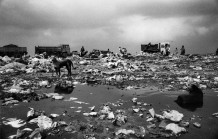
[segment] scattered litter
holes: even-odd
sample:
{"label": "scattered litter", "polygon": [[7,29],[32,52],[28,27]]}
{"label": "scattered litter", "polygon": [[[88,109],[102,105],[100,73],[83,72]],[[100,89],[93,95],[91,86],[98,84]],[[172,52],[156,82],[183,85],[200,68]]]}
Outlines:
{"label": "scattered litter", "polygon": [[193,125],[198,128],[201,128],[201,124],[197,122],[194,122]]}
{"label": "scattered litter", "polygon": [[155,119],[151,117],[146,120],[148,122],[149,122],[154,120]]}
{"label": "scattered litter", "polygon": [[56,100],[60,100],[64,99],[64,96],[56,95],[51,97]]}
{"label": "scattered litter", "polygon": [[46,79],[46,81],[41,81],[40,80],[39,85],[44,87],[49,85],[49,83]]}
{"label": "scattered litter", "polygon": [[34,110],[35,109],[30,107],[29,109],[30,109],[27,113],[27,117],[29,117],[33,116],[35,112]]}
{"label": "scattered litter", "polygon": [[46,93],[45,95],[50,98],[51,97],[55,96],[59,96],[59,94],[57,93]]}
{"label": "scattered litter", "polygon": [[78,99],[79,98],[71,97],[68,99],[63,100],[66,101],[73,101]]}
{"label": "scattered litter", "polygon": [[41,130],[40,128],[36,128],[29,136],[30,139],[42,139]]}
{"label": "scattered litter", "polygon": [[96,112],[90,112],[89,115],[92,116],[97,116],[98,113]]}
{"label": "scattered litter", "polygon": [[2,106],[6,106],[10,104],[14,104],[14,105],[20,102],[17,100],[9,100],[4,103],[2,103]]}
{"label": "scattered litter", "polygon": [[155,112],[153,108],[148,110],[150,111],[149,112],[154,119],[155,113]]}
{"label": "scattered litter", "polygon": [[115,118],[114,113],[113,112],[109,112],[108,115],[107,119],[108,118],[110,120]]}
{"label": "scattered litter", "polygon": [[95,107],[96,106],[91,106],[93,107],[89,107],[91,111],[94,111]]}
{"label": "scattered litter", "polygon": [[20,86],[13,85],[10,90],[7,91],[10,93],[20,93],[22,89]]}
{"label": "scattered litter", "polygon": [[17,138],[15,139],[20,138],[27,132],[30,132],[34,130],[30,129],[31,128],[25,128],[22,130],[18,129],[16,134],[14,135],[9,136],[8,138],[10,139],[14,139]]}
{"label": "scattered litter", "polygon": [[137,113],[141,110],[139,108],[135,108],[132,110],[136,113]]}
{"label": "scattered litter", "polygon": [[182,121],[178,124],[182,127],[189,127],[189,122],[186,121]]}
{"label": "scattered litter", "polygon": [[59,114],[50,114],[50,116],[54,118],[60,116]]}
{"label": "scattered litter", "polygon": [[211,115],[214,116],[217,118],[218,118],[218,112],[214,113]]}
{"label": "scattered litter", "polygon": [[163,115],[166,119],[170,119],[171,121],[178,122],[182,120],[183,116],[183,114],[178,112],[179,111],[173,110],[169,111],[171,112],[164,111],[163,114]]}
{"label": "scattered litter", "polygon": [[13,118],[7,118],[9,119],[5,119],[8,121],[3,121],[4,126],[5,125],[9,125],[15,128],[19,128],[27,124],[25,123],[27,122],[22,121],[24,120]]}
{"label": "scattered litter", "polygon": [[38,127],[43,130],[46,129],[48,129],[52,127],[52,122],[51,118],[48,117],[44,115],[42,115],[29,121],[29,123],[37,123]]}
{"label": "scattered litter", "polygon": [[73,101],[75,102],[73,103],[84,104],[88,105],[89,103],[84,102],[80,101]]}
{"label": "scattered litter", "polygon": [[116,135],[123,134],[127,135],[131,134],[135,134],[135,131],[134,130],[120,129],[116,132],[115,133]]}
{"label": "scattered litter", "polygon": [[[31,124],[36,124],[40,127],[32,130],[28,128],[26,122],[20,119],[12,118],[2,118],[3,124],[18,128],[16,135],[9,136],[9,138],[30,138],[39,139],[44,138],[44,134],[57,138],[63,135],[67,132],[70,134],[76,133],[77,138],[87,138],[91,139],[102,137],[101,133],[110,138],[145,138],[146,133],[151,137],[166,137],[177,136],[181,133],[186,133],[191,121],[197,120],[198,116],[192,116],[189,122],[183,120],[184,115],[175,110],[164,110],[162,115],[157,114],[155,108],[151,108],[151,104],[144,103],[141,98],[144,94],[136,91],[148,91],[150,96],[151,94],[167,91],[176,91],[180,90],[186,92],[190,85],[194,84],[203,90],[208,89],[212,89],[216,92],[218,85],[218,77],[214,77],[217,73],[217,56],[209,55],[201,55],[177,56],[171,55],[166,57],[155,53],[141,53],[136,56],[127,55],[126,53],[122,54],[106,54],[101,54],[97,59],[74,56],[66,57],[73,61],[75,67],[71,77],[67,76],[65,68],[61,68],[62,76],[58,77],[52,76],[54,68],[51,62],[51,57],[46,58],[42,55],[37,55],[26,60],[28,65],[24,65],[19,63],[14,63],[14,58],[4,57],[0,57],[0,72],[1,76],[0,83],[0,87],[3,91],[1,97],[3,106],[7,107],[6,105],[15,104],[22,102],[38,101],[44,98],[50,98],[60,100],[58,103],[73,103],[82,104],[78,107],[77,105],[68,110],[67,108],[62,114],[51,114],[46,116],[45,112],[34,110],[34,108],[29,108],[26,120]],[[89,105],[85,102],[81,101],[74,97],[63,98],[73,92],[72,90],[76,87],[87,85],[103,85],[114,86],[123,91],[121,97],[125,95],[125,91],[134,93],[132,99],[126,101],[108,102],[99,108],[93,104]],[[43,86],[45,91],[50,92],[46,89],[51,89],[55,88],[54,93],[38,93]],[[77,120],[76,118],[84,115],[86,122]],[[193,126],[200,128],[202,124],[195,122]],[[212,116],[218,118],[218,113],[213,113]],[[88,90],[87,94],[94,94]],[[64,121],[66,117],[71,119],[69,120]],[[27,128],[20,129],[23,125]],[[108,87],[108,90],[112,90],[112,87]],[[138,121],[144,124],[139,125]],[[137,97],[140,97],[140,103]],[[82,105],[86,103],[87,107]],[[194,99],[190,99],[192,103]],[[8,107],[10,109],[15,107]]]}
{"label": "scattered litter", "polygon": [[137,98],[133,98],[132,101],[134,103],[138,102],[137,101]]}
{"label": "scattered litter", "polygon": [[167,125],[165,129],[168,130],[172,131],[175,135],[176,135],[182,132],[186,132],[186,129],[182,127],[179,127],[177,124],[171,123]]}
{"label": "scattered litter", "polygon": [[159,128],[161,128],[165,129],[167,125],[166,121],[164,120],[162,120],[159,125]]}

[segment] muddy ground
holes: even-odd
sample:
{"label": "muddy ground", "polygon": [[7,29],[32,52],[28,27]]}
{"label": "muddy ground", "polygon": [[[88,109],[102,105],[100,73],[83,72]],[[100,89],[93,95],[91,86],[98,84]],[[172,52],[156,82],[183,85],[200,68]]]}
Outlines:
{"label": "muddy ground", "polygon": [[[31,73],[27,74],[19,71],[13,73],[1,74],[1,86],[0,90],[1,96],[1,122],[0,127],[1,139],[7,138],[12,135],[17,134],[17,130],[27,128],[34,130],[38,128],[36,124],[28,124],[27,113],[30,107],[47,116],[51,114],[58,114],[59,116],[51,119],[54,122],[58,122],[57,126],[41,131],[40,132],[40,138],[52,139],[57,138],[87,138],[91,139],[98,138],[173,138],[198,138],[202,139],[206,138],[214,139],[218,138],[218,118],[212,114],[217,113],[218,97],[218,86],[213,78],[217,76],[217,58],[211,58],[209,62],[202,62],[203,58],[184,60],[170,60],[166,63],[163,58],[161,64],[154,60],[148,60],[137,58],[141,65],[146,65],[141,69],[129,72],[128,70],[119,70],[115,68],[110,69],[102,66],[102,61],[93,60],[87,65],[76,65],[77,69],[73,69],[73,74],[70,78],[64,75],[60,78],[52,75],[52,73]],[[203,104],[199,105],[179,106],[175,101],[180,94],[189,94],[185,87],[186,82],[177,79],[189,76],[197,80],[199,75],[201,82],[197,84],[201,86],[204,94],[203,100]],[[172,123],[180,124],[180,122],[174,122],[157,118],[156,116],[150,121],[147,120],[152,117],[149,111],[152,107],[157,115],[162,115],[164,111],[176,110],[184,115],[182,121],[188,122],[189,126],[185,127],[186,132],[175,134],[171,131],[167,131],[159,126],[162,121],[167,124]],[[20,95],[4,92],[5,88],[12,86],[14,80],[23,81],[23,80],[30,81],[29,85],[24,85],[23,88],[33,90],[31,94]],[[114,113],[115,117],[122,111],[127,118],[123,123],[117,123],[116,118],[109,119],[107,118],[101,118],[100,112],[105,105],[110,107],[110,111]],[[15,118],[23,120],[27,122],[24,126],[17,128],[2,123],[8,118]],[[65,98],[59,100],[50,98],[44,94],[56,93]],[[68,86],[69,90],[65,90],[56,86],[67,81],[73,86]],[[18,99],[19,103],[5,105],[5,98]],[[126,129],[135,133],[127,134],[124,133],[118,134],[119,129]],[[93,106],[95,106],[94,111],[98,115],[90,116],[84,115],[84,113],[90,113]],[[39,82],[45,80],[49,81],[49,85],[45,86],[39,86]],[[32,131],[24,134],[19,138],[29,138]],[[196,122],[200,124],[200,127],[193,126]],[[204,69],[198,70],[192,68],[202,67]],[[149,63],[156,66],[149,67]],[[136,61],[130,60],[129,63],[133,63]],[[68,72],[63,70],[62,75]],[[76,100],[70,100],[70,98],[76,98]],[[113,79],[108,78],[113,76]]]}

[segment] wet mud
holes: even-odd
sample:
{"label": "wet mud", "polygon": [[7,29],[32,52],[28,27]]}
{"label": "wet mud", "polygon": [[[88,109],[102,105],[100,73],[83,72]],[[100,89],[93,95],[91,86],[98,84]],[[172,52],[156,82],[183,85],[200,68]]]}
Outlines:
{"label": "wet mud", "polygon": [[[202,106],[193,106],[193,105],[182,107],[178,105],[175,101],[177,98],[178,94],[183,94],[188,92],[182,91],[170,92],[160,92],[154,88],[148,88],[127,90],[125,89],[122,90],[112,86],[100,85],[76,85],[74,89],[71,93],[65,93],[59,92],[64,96],[64,100],[52,100],[51,98],[45,99],[38,101],[32,101],[29,103],[25,103],[23,102],[18,105],[1,107],[1,123],[4,117],[16,117],[20,119],[27,119],[27,115],[28,107],[30,107],[44,111],[48,115],[52,113],[60,114],[65,113],[69,114],[70,117],[64,116],[66,117],[59,118],[67,122],[70,122],[75,119],[86,122],[86,120],[82,114],[84,112],[90,111],[89,107],[95,106],[96,110],[100,108],[103,104],[108,103],[115,103],[113,104],[124,103],[120,106],[113,107],[113,109],[130,109],[133,105],[132,98],[138,98],[138,101],[146,103],[151,104],[151,108],[154,108],[156,113],[162,114],[160,112],[166,109],[176,110],[184,114],[184,120],[190,121],[190,126],[186,129],[188,129],[188,133],[182,135],[179,137],[183,139],[192,138],[201,138],[199,139],[209,138],[213,139],[217,138],[218,124],[218,119],[213,117],[211,114],[217,112],[217,107],[218,93],[211,90],[205,90],[204,93],[203,103]],[[1,131],[1,139],[6,138],[12,134],[16,134],[17,129],[2,124],[0,125]],[[72,134],[64,133],[60,136],[48,136],[47,139],[60,138],[80,138],[79,134]],[[137,117],[134,120],[134,125],[146,125],[145,118],[139,118],[136,114],[131,116]],[[47,93],[51,93],[55,91],[55,85],[51,88],[44,88],[40,90],[40,92]],[[79,101],[87,103],[85,104],[74,103],[73,101],[64,101],[71,97],[75,97]],[[192,125],[192,123],[197,122],[202,124],[201,128],[197,128]],[[146,135],[146,138],[150,138],[152,136]],[[33,124],[28,126],[34,128]],[[81,109],[81,112],[75,112]],[[174,136],[173,139],[178,137]]]}

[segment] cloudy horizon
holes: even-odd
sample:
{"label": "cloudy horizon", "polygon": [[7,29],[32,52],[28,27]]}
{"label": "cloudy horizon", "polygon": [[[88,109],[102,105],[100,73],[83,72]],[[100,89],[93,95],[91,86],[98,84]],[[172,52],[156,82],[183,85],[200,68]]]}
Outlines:
{"label": "cloudy horizon", "polygon": [[214,53],[218,47],[218,0],[154,0],[150,1],[146,0],[136,0],[132,1],[128,0],[94,0],[90,1],[86,0],[45,0],[41,1],[37,0],[0,0],[0,47],[11,43],[20,46],[27,47],[29,54],[33,54],[35,46],[41,45],[50,46],[56,46],[60,44],[68,44],[71,46],[71,50],[78,50],[82,45],[88,50],[97,49],[117,51],[119,46],[126,47],[129,52],[133,54],[140,51],[140,44],[155,43],[170,41],[173,50],[176,46],[179,50],[183,44],[184,45],[188,53]]}

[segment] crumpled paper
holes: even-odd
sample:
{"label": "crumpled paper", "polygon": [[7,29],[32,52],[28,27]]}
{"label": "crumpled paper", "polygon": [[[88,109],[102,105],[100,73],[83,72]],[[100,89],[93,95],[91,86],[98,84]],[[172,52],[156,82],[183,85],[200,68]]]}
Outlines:
{"label": "crumpled paper", "polygon": [[169,111],[171,112],[164,111],[163,114],[163,115],[165,118],[175,122],[177,122],[181,121],[184,115],[183,114],[178,112],[179,111],[173,110]]}
{"label": "crumpled paper", "polygon": [[27,123],[23,121],[24,120],[13,118],[8,118],[7,121],[3,121],[4,126],[5,125],[9,125],[15,128],[19,128],[25,125]]}
{"label": "crumpled paper", "polygon": [[186,132],[186,129],[183,127],[178,126],[177,124],[171,123],[169,124],[165,127],[166,130],[170,130],[176,135],[182,132]]}
{"label": "crumpled paper", "polygon": [[29,123],[38,123],[36,124],[40,127],[38,128],[45,130],[43,129],[48,129],[52,127],[52,119],[46,116],[42,115],[29,121]]}

